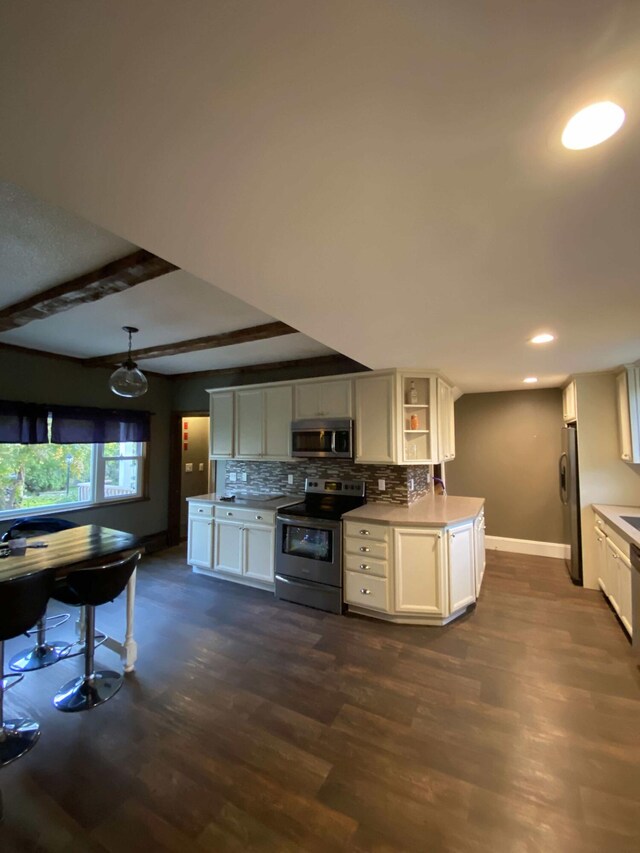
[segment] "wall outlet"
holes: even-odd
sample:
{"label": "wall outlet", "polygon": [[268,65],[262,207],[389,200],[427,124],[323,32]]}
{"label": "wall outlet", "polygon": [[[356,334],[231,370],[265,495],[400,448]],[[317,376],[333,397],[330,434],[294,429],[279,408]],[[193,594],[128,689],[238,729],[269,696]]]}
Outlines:
{"label": "wall outlet", "polygon": [[229,474],[229,478],[230,482],[236,482],[237,480],[237,476],[236,472],[230,472]]}
{"label": "wall outlet", "polygon": [[202,462],[200,462],[198,468],[199,471],[202,472],[204,471],[204,463]]}
{"label": "wall outlet", "polygon": [[247,479],[247,474],[246,472],[242,472],[240,476],[241,482],[246,483],[248,478]]}
{"label": "wall outlet", "polygon": [[415,488],[415,483],[414,479],[410,479],[409,482],[409,488],[412,492]]}
{"label": "wall outlet", "polygon": [[293,485],[294,481],[294,476],[291,474],[290,473],[287,477],[287,481],[289,485]]}
{"label": "wall outlet", "polygon": [[185,472],[188,473],[193,472],[193,463],[186,463],[185,466]]}
{"label": "wall outlet", "polygon": [[385,479],[378,479],[378,490],[381,491],[385,491],[386,489],[386,483]]}

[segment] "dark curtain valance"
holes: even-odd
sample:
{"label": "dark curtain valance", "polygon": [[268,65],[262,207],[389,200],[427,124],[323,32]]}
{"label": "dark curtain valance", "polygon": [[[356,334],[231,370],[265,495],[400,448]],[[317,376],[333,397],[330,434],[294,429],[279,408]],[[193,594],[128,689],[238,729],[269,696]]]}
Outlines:
{"label": "dark curtain valance", "polygon": [[150,412],[129,410],[24,403],[16,401],[0,401],[0,443],[23,444],[40,444],[48,442],[47,419],[51,416],[51,442],[57,444],[67,444],[127,442],[148,442],[150,438]]}
{"label": "dark curtain valance", "polygon": [[40,444],[48,442],[47,427],[48,407],[44,405],[24,403],[16,401],[0,401],[0,443],[21,444]]}
{"label": "dark curtain valance", "polygon": [[139,411],[66,406],[51,406],[52,425],[51,436],[52,444],[66,444],[126,442],[148,442],[150,437],[150,413]]}

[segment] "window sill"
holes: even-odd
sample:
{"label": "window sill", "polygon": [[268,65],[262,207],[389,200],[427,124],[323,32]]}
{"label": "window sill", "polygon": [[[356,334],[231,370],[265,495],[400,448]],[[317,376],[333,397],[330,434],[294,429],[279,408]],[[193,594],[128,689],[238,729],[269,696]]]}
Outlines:
{"label": "window sill", "polygon": [[32,507],[21,511],[0,516],[0,525],[33,516],[53,516],[60,515],[64,516],[79,512],[83,512],[127,504],[131,504],[147,502],[151,499],[147,496],[138,496],[130,498],[117,499],[96,503],[73,504],[69,505],[62,504],[55,507]]}

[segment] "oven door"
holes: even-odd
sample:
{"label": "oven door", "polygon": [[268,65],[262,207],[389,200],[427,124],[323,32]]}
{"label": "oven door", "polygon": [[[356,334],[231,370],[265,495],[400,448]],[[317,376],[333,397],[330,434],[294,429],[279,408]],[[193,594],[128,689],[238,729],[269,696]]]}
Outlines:
{"label": "oven door", "polygon": [[317,520],[299,517],[278,516],[276,535],[276,572],[284,576],[338,587],[342,587],[341,532],[341,521]]}

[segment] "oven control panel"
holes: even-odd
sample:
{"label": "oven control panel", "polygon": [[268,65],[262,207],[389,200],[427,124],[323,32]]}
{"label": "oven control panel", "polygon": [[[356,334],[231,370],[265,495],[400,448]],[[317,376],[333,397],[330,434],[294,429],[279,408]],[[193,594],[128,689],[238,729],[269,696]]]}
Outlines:
{"label": "oven control panel", "polygon": [[338,494],[347,495],[353,497],[365,495],[365,481],[342,481],[334,479],[323,479],[307,478],[305,481],[305,492],[316,494]]}

